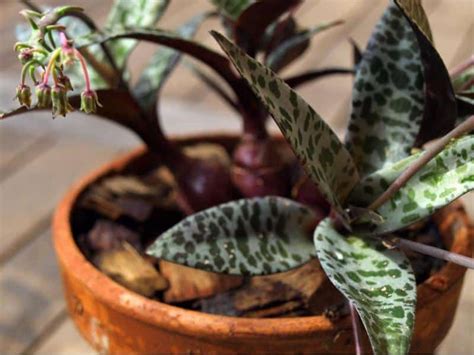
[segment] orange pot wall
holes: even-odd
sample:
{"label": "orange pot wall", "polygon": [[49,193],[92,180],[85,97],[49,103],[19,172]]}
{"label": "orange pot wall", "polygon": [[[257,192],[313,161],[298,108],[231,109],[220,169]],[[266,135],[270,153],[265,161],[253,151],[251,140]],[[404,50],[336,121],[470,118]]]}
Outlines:
{"label": "orange pot wall", "polygon": [[[107,165],[84,179],[70,190],[56,210],[53,227],[54,243],[62,275],[69,313],[81,333],[94,348],[103,353],[182,353],[203,354],[242,353],[247,354],[260,352],[275,353],[287,352],[300,353],[353,353],[352,332],[348,316],[334,324],[324,316],[272,319],[248,319],[211,315],[183,309],[148,299],[123,288],[100,272],[87,261],[75,244],[70,225],[70,215],[75,202],[85,188],[100,177],[112,171],[120,171],[131,164],[140,166],[148,160],[145,150],[141,149]],[[433,352],[446,335],[452,323],[459,298],[465,269],[449,263],[418,287],[418,300],[415,330],[411,352]],[[472,255],[473,230],[469,225],[465,213],[458,203],[437,214],[436,219],[443,237],[452,250],[465,255]],[[206,137],[178,140],[184,144],[201,140],[230,144],[236,139],[226,136]]]}

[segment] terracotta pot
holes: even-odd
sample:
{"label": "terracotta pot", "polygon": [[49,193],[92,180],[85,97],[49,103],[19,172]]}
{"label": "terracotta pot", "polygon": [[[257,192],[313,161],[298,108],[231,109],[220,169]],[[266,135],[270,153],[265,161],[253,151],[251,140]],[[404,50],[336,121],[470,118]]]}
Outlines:
{"label": "terracotta pot", "polygon": [[[297,318],[263,319],[246,319],[206,314],[176,307],[148,299],[132,292],[119,285],[100,272],[85,258],[76,245],[72,234],[70,222],[71,212],[78,197],[89,185],[104,175],[112,172],[139,171],[151,166],[152,159],[143,148],[107,165],[83,179],[70,190],[57,209],[54,218],[54,243],[63,279],[68,310],[78,329],[90,344],[98,351],[112,353],[191,353],[196,354],[227,353],[255,353],[259,352],[278,353],[286,352],[301,353],[326,353],[353,352],[352,333],[349,316],[334,323],[324,316]],[[446,335],[452,323],[461,290],[465,269],[449,263],[418,287],[418,296],[415,332],[411,352],[433,352]],[[464,255],[471,255],[473,234],[466,215],[460,204],[455,204],[438,213],[435,218],[445,242],[451,250]],[[236,137],[225,136],[206,137],[178,140],[184,144],[204,140],[221,143],[231,147]]]}

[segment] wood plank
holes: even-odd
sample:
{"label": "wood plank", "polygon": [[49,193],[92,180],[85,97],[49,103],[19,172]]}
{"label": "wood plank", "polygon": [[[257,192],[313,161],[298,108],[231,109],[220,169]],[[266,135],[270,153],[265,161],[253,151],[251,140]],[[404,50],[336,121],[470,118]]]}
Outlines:
{"label": "wood plank", "polygon": [[1,228],[0,232],[2,243],[0,247],[0,255],[7,252],[14,244],[17,238],[21,238],[28,230],[31,224],[36,223],[51,212],[66,190],[80,175],[106,162],[120,151],[117,147],[104,145],[92,144],[81,138],[70,137],[62,140],[46,153],[36,159],[23,169],[5,180],[0,186],[0,222]]}
{"label": "wood plank", "polygon": [[64,309],[65,305],[63,298],[59,276],[51,240],[50,233],[47,229],[36,239],[13,258],[2,269],[0,276],[0,299],[2,299],[2,308],[0,320],[0,345],[3,353],[16,354],[21,353],[41,332],[42,328]]}
{"label": "wood plank", "polygon": [[53,354],[70,355],[92,355],[97,353],[92,348],[81,336],[73,323],[70,319],[65,320],[59,328],[46,339],[43,343],[39,344],[36,350],[32,352],[32,354],[39,355],[49,355]]}

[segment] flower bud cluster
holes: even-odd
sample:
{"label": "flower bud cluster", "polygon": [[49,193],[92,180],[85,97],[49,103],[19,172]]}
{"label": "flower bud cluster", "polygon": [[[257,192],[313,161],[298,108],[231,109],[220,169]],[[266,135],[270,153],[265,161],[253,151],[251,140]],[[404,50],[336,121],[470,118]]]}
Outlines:
{"label": "flower bud cluster", "polygon": [[[36,107],[41,108],[52,108],[53,117],[59,115],[63,116],[74,110],[68,99],[68,92],[73,90],[70,78],[64,74],[64,67],[80,62],[85,84],[85,88],[80,96],[81,100],[80,109],[87,113],[94,113],[100,105],[97,95],[90,87],[90,81],[86,62],[79,51],[73,45],[73,41],[66,37],[64,26],[55,23],[66,13],[80,11],[81,9],[73,7],[60,7],[43,13],[27,10],[20,12],[30,24],[32,31],[28,41],[17,43],[14,48],[18,53],[18,58],[23,67],[20,83],[16,89],[16,98],[21,105],[28,108],[32,107],[32,95],[30,87],[26,83],[26,74],[29,74],[35,85]],[[56,46],[55,41],[51,40],[53,31],[59,34],[60,45]],[[53,81],[52,87],[48,84],[51,77]],[[39,74],[40,80],[36,79]]]}

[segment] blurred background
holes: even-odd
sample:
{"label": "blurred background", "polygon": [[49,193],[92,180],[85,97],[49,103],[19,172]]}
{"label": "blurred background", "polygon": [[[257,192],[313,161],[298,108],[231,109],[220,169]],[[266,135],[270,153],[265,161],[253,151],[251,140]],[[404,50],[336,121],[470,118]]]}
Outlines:
{"label": "blurred background", "polygon": [[[34,113],[6,120],[0,125],[0,353],[82,354],[93,353],[92,349],[82,340],[67,317],[50,237],[49,223],[54,207],[71,184],[93,169],[140,144],[132,134],[112,124],[76,113],[52,121],[49,113]],[[352,66],[351,48],[348,39],[352,37],[363,49],[374,25],[387,4],[387,0],[306,0],[295,15],[301,25],[312,25],[337,19],[345,20],[344,24],[319,34],[313,39],[311,49],[284,73],[290,74],[294,70],[321,68],[327,66]],[[185,67],[179,66],[165,86],[161,103],[161,112],[165,130],[171,134],[183,134],[207,131],[236,131],[240,122],[221,100],[207,89]],[[424,6],[430,20],[436,45],[449,69],[458,64],[474,53],[474,0],[424,0]],[[17,13],[25,6],[15,0],[0,0],[0,108],[5,109],[14,106],[13,98],[21,68],[13,49],[16,27],[23,19]],[[340,135],[344,133],[349,111],[352,79],[348,77],[331,77],[305,86],[299,91],[308,100]],[[453,328],[439,350],[438,354],[471,354],[474,347],[474,275],[469,271]],[[174,29],[196,14],[211,8],[208,0],[173,0],[159,24],[161,28]],[[111,0],[37,0],[36,4],[45,6],[66,5],[80,5],[100,25],[106,17]],[[132,77],[147,63],[156,46],[141,43],[129,59]],[[196,37],[198,41],[212,47],[218,47],[208,33],[210,29],[222,29],[217,20],[209,20],[202,26]],[[471,195],[469,206],[472,210],[473,200]]]}

